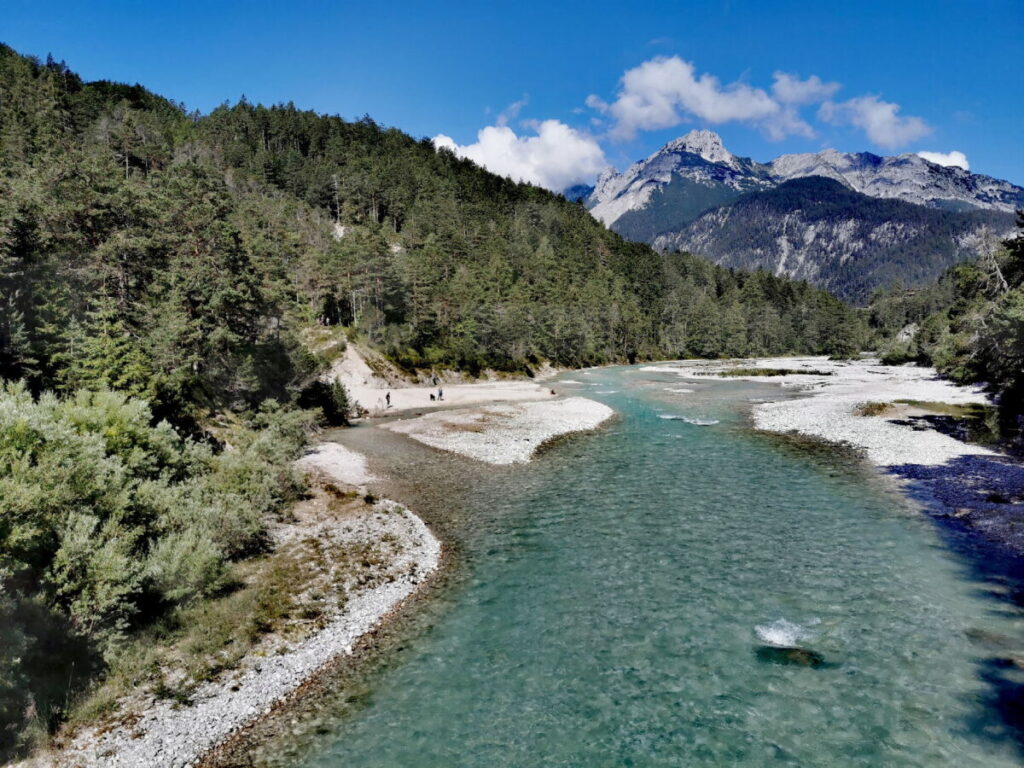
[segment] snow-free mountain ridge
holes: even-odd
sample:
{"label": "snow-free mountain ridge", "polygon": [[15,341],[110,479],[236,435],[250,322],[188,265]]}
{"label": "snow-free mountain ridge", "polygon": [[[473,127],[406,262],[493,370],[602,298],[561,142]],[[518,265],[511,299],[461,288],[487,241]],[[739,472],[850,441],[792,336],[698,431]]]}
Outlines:
{"label": "snow-free mountain ridge", "polygon": [[980,209],[1010,212],[1024,206],[1024,188],[1005,181],[952,166],[940,166],[913,153],[884,157],[865,152],[845,153],[830,148],[819,152],[783,155],[768,163],[761,163],[734,155],[725,148],[718,134],[702,128],[670,142],[649,157],[632,165],[621,174],[610,168],[601,174],[587,202],[594,215],[612,228],[625,214],[647,207],[654,193],[682,178],[712,189],[723,186],[738,193],[769,188],[795,178],[818,176],[834,179],[850,189],[873,197],[892,198],[930,207],[960,210]]}
{"label": "snow-free mountain ridge", "polygon": [[896,283],[915,286],[936,279],[944,268],[990,249],[1014,230],[1013,210],[1024,207],[1024,187],[956,167],[941,166],[913,154],[884,157],[868,153],[845,153],[830,149],[815,153],[783,155],[766,164],[731,154],[714,132],[699,129],[675,140],[623,172],[605,170],[587,198],[576,192],[596,217],[625,238],[649,243],[660,250],[688,250],[727,266],[766,269],[778,275],[806,279],[854,301],[864,301],[874,289]]}

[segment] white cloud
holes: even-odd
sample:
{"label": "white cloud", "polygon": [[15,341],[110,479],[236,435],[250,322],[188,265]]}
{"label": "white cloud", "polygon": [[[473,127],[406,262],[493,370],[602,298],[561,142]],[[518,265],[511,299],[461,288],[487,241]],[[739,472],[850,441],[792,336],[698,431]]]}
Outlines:
{"label": "white cloud", "polygon": [[675,126],[693,117],[709,123],[746,122],[760,127],[770,138],[779,139],[791,134],[813,137],[814,131],[799,115],[795,106],[818,93],[825,93],[824,98],[834,92],[833,84],[824,83],[815,76],[804,82],[791,75],[776,74],[776,85],[789,100],[783,101],[761,89],[739,82],[723,86],[717,77],[708,73],[697,74],[695,66],[677,56],[653,58],[626,72],[621,79],[621,87],[614,101],[609,104],[594,94],[587,98],[586,105],[612,117],[615,122],[610,135],[616,139],[631,139],[640,130],[655,130]]}
{"label": "white cloud", "polygon": [[803,105],[821,102],[831,98],[841,87],[839,83],[833,82],[823,82],[818,76],[813,75],[805,80],[800,80],[798,76],[783,72],[777,70],[774,74],[774,82],[772,86],[772,93],[779,102],[784,104]]}
{"label": "white cloud", "polygon": [[944,153],[928,151],[919,151],[916,154],[926,160],[941,166],[953,166],[961,168],[968,171],[970,167],[967,157],[963,152],[957,151],[952,151],[948,153]]}
{"label": "white cloud", "polygon": [[899,116],[900,104],[882,101],[875,95],[865,95],[839,103],[828,101],[822,104],[818,114],[823,121],[838,125],[852,125],[864,130],[869,139],[879,146],[891,149],[908,143],[929,134],[932,129],[922,118],[910,116],[905,117]]}
{"label": "white cloud", "polygon": [[528,182],[557,191],[561,191],[574,184],[592,180],[607,164],[603,151],[594,138],[557,120],[552,119],[529,124],[535,135],[518,135],[511,127],[502,123],[480,129],[475,144],[459,145],[451,138],[442,134],[432,139],[435,147],[448,149],[458,155],[469,159],[497,174]]}
{"label": "white cloud", "polygon": [[524,95],[523,98],[512,103],[496,117],[496,125],[501,126],[506,126],[510,121],[515,119],[521,111],[528,103],[528,97]]}

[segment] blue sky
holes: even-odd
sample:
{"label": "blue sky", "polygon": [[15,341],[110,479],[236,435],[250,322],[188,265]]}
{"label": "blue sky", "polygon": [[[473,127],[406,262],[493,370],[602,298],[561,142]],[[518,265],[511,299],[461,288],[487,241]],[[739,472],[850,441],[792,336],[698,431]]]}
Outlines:
{"label": "blue sky", "polygon": [[1024,184],[1024,2],[1020,0],[889,0],[885,2],[808,2],[736,0],[588,3],[322,2],[78,2],[5,0],[0,22],[0,39],[22,52],[62,59],[85,77],[137,82],[202,112],[242,96],[264,103],[291,101],[301,107],[355,118],[365,113],[419,137],[447,136],[452,146],[500,170],[553,186],[594,175],[606,162],[621,168],[692,128],[713,128],[733,153],[765,161],[784,152],[807,152],[830,146],[845,151],[964,153],[972,170]]}

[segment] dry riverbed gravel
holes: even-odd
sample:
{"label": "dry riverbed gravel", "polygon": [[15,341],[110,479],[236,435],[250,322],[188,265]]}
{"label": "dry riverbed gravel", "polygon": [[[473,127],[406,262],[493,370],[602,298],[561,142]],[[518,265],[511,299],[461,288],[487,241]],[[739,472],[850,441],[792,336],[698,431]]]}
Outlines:
{"label": "dry riverbed gravel", "polygon": [[582,397],[569,398],[539,402],[509,403],[431,413],[414,418],[395,421],[382,425],[387,429],[406,435],[432,447],[460,454],[477,460],[499,465],[528,462],[543,443],[562,435],[594,429],[613,415],[614,411],[604,404]]}

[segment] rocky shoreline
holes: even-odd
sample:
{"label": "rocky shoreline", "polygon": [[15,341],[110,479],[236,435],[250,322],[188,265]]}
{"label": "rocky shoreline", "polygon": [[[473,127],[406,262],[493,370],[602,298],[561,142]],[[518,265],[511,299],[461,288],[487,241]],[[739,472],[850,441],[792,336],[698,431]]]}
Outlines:
{"label": "rocky shoreline", "polygon": [[[442,544],[421,519],[404,506],[388,500],[375,500],[356,516],[299,520],[274,526],[273,536],[276,548],[314,540],[321,546],[388,543],[387,561],[366,585],[349,589],[343,608],[332,614],[322,628],[294,643],[276,635],[267,638],[233,670],[199,686],[186,705],[142,693],[123,702],[118,718],[76,731],[60,747],[21,763],[22,768],[74,767],[79,768],[154,766],[178,768],[220,764],[218,756],[231,751],[256,725],[284,710],[305,691],[315,686],[322,673],[355,653],[389,616],[420,592],[442,568]],[[603,404],[579,396],[548,400],[537,402],[505,402],[441,411],[408,419],[379,423],[379,427],[401,433],[426,444],[493,464],[529,462],[540,446],[563,435],[595,428],[615,413]],[[381,479],[370,472],[365,456],[335,442],[321,442],[296,462],[296,468],[311,475],[322,492],[370,497],[367,486]]]}

